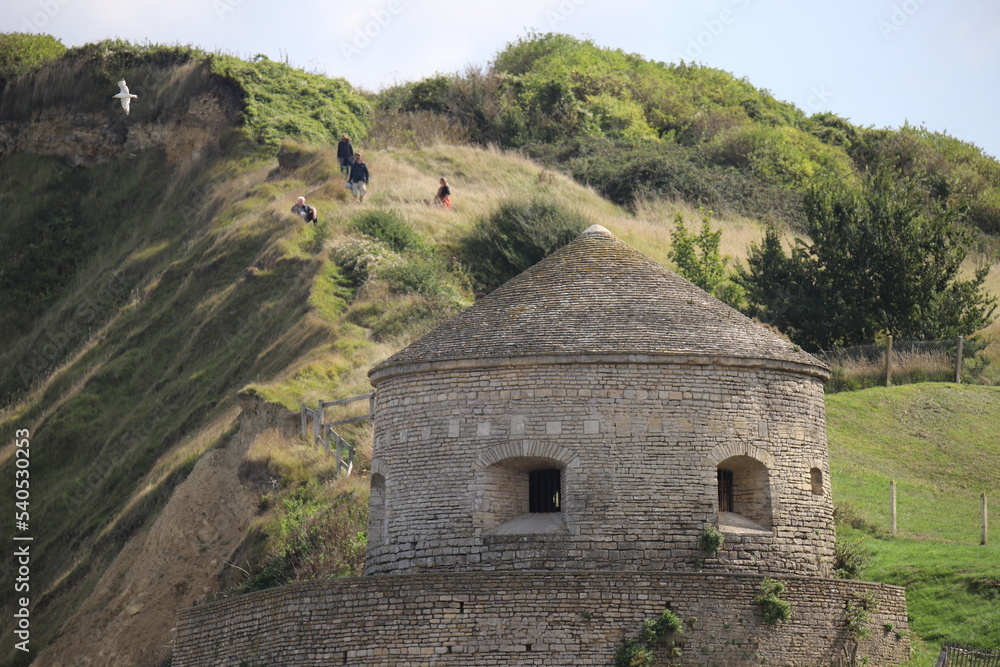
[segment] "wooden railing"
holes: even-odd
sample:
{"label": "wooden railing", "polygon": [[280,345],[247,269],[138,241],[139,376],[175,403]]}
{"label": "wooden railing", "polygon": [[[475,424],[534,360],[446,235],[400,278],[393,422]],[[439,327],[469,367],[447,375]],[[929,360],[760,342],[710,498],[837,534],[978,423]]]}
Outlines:
{"label": "wooden railing", "polygon": [[[338,469],[348,475],[352,472],[356,448],[334,430],[334,427],[365,421],[371,419],[374,411],[374,392],[329,402],[320,400],[316,409],[311,409],[302,403],[301,414],[301,430],[303,438],[309,437],[310,429],[313,446],[322,445],[327,454],[336,457]],[[348,404],[363,400],[369,400],[369,409],[367,414],[328,422],[324,422],[324,412],[327,407]],[[313,427],[309,428],[310,419]]]}
{"label": "wooden railing", "polygon": [[954,644],[944,644],[935,667],[1000,667],[1000,651],[963,648]]}

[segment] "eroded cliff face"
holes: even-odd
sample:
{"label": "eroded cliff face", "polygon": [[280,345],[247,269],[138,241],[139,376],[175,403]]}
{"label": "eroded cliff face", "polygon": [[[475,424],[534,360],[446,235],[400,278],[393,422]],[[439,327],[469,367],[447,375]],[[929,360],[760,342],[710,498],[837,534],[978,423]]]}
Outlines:
{"label": "eroded cliff face", "polygon": [[[15,152],[61,157],[74,167],[87,167],[150,148],[162,148],[170,161],[197,159],[219,144],[228,131],[239,122],[240,104],[231,88],[212,77],[199,62],[161,71],[158,76],[133,87],[133,92],[142,93],[132,103],[131,113],[127,115],[112,94],[117,90],[113,83],[108,82],[106,105],[92,99],[44,101],[32,106],[27,119],[24,112],[0,114],[0,158]],[[27,86],[22,82],[18,89],[11,85],[4,95],[24,95]],[[34,83],[34,89],[46,84]]]}
{"label": "eroded cliff face", "polygon": [[198,604],[219,590],[223,573],[233,560],[233,553],[246,536],[257,511],[260,489],[240,474],[240,467],[255,442],[261,439],[289,440],[297,434],[298,416],[253,397],[241,397],[239,406],[194,436],[193,440],[212,441],[236,423],[239,429],[231,438],[201,457],[186,480],[175,489],[166,505],[153,524],[132,537],[70,620],[61,628],[57,638],[36,657],[34,666],[90,665],[104,667],[157,667],[170,655],[177,610]]}

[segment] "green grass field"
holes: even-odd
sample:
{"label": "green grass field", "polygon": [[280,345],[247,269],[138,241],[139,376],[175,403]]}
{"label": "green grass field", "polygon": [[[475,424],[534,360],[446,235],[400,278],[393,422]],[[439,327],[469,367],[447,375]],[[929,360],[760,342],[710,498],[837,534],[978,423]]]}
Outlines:
{"label": "green grass field", "polygon": [[[981,494],[985,492],[995,507],[1000,480],[1000,388],[939,383],[927,383],[836,394],[826,397],[834,503],[852,523],[838,525],[838,538],[848,540],[862,539],[872,558],[863,578],[905,586],[915,646],[914,666],[933,665],[943,641],[994,649],[1000,648],[1000,534],[994,517],[992,544],[981,545]],[[889,480],[897,484],[897,535],[890,535]]]}

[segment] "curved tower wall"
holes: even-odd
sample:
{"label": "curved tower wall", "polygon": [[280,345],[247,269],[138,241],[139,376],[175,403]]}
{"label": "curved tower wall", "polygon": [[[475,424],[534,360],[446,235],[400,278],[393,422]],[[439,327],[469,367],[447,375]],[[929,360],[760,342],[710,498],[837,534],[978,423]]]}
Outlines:
{"label": "curved tower wall", "polygon": [[[697,357],[586,355],[434,363],[387,367],[371,375],[377,389],[371,514],[366,574],[451,570],[563,569],[570,570],[707,570],[828,575],[834,539],[821,377],[814,368],[777,361]],[[549,516],[530,515],[527,504],[528,472],[542,467],[561,470],[561,511]],[[720,526],[727,539],[721,553],[711,557],[697,546],[705,524]],[[720,517],[719,468],[735,473],[731,512]]]}

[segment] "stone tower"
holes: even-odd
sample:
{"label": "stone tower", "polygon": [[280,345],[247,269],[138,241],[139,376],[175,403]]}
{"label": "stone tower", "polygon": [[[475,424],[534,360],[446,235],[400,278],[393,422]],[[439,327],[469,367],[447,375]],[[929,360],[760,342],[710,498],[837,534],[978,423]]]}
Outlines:
{"label": "stone tower", "polygon": [[[452,570],[708,570],[828,575],[834,539],[822,386],[829,369],[810,355],[614,238],[605,228],[596,226],[369,373],[377,392],[367,574]],[[725,533],[727,548],[711,559],[698,549],[699,537],[709,524]]]}
{"label": "stone tower", "polygon": [[[371,371],[376,400],[366,576],[304,582],[241,596],[179,612],[174,667],[253,664],[421,667],[609,667],[622,647],[666,608],[683,620],[683,633],[655,649],[674,665],[829,665],[854,652],[878,665],[898,664],[909,656],[905,594],[901,587],[828,578],[834,542],[822,385],[829,371],[823,364],[615,239],[597,226]],[[757,597],[767,577],[779,578],[791,617],[768,626]],[[873,603],[867,639],[849,634],[844,611],[862,599]],[[726,536],[721,552],[712,554],[698,543],[710,525]]]}

